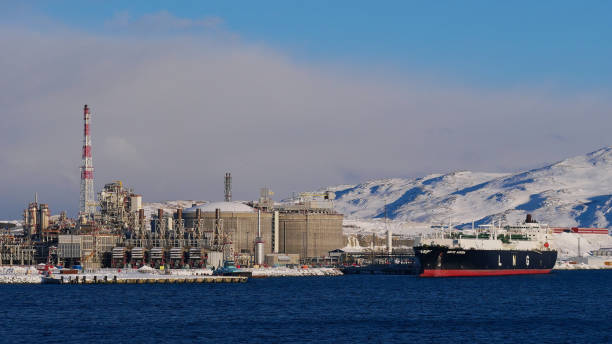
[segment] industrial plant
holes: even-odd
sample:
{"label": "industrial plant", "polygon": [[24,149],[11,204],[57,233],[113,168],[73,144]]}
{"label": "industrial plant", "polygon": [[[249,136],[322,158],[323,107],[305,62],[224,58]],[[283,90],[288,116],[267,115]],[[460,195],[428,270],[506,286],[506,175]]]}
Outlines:
{"label": "industrial plant", "polygon": [[145,209],[142,196],[119,181],[108,182],[96,195],[94,191],[94,171],[92,153],[90,109],[86,104],[83,109],[83,138],[80,173],[79,215],[74,219],[68,218],[65,212],[52,216],[49,204],[39,203],[37,194],[23,213],[23,231],[3,229],[0,233],[0,264],[36,265],[41,263],[65,266],[79,266],[92,270],[105,267],[120,268],[137,268],[148,266],[159,269],[178,268],[219,268],[228,260],[242,266],[290,265],[323,260],[333,251],[344,246],[342,231],[343,215],[333,211],[333,201],[335,196],[333,192],[303,193],[287,202],[274,202],[271,197],[273,193],[267,188],[261,189],[259,200],[249,201],[232,201],[232,175],[228,171],[224,177],[224,201],[195,204],[188,208],[164,209]]}

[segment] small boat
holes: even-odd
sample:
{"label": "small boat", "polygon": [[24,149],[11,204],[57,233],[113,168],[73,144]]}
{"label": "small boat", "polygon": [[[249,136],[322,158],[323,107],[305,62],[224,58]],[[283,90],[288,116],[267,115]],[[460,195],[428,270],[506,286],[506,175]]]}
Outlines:
{"label": "small boat", "polygon": [[46,284],[61,284],[61,282],[60,278],[53,277],[52,273],[49,270],[42,272],[41,283]]}
{"label": "small boat", "polygon": [[61,280],[58,278],[57,278],[50,276],[43,276],[42,279],[42,283],[45,284],[61,284]]}
{"label": "small boat", "polygon": [[252,277],[252,273],[248,271],[245,271],[236,267],[234,261],[232,260],[226,260],[223,267],[220,267],[213,272],[213,275],[220,276],[239,276]]}

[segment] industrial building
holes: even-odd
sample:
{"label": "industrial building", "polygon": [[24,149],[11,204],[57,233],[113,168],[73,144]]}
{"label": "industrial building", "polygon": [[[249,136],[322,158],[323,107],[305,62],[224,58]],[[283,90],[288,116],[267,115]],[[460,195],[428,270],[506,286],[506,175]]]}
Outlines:
{"label": "industrial building", "polygon": [[265,264],[269,266],[281,266],[296,265],[300,264],[300,254],[265,254]]}
{"label": "industrial building", "polygon": [[105,266],[110,266],[110,253],[120,240],[120,236],[115,234],[90,234],[72,235],[68,234],[59,236],[56,256],[58,261],[69,266],[77,264],[81,265],[86,269],[96,269]]}
{"label": "industrial building", "polygon": [[36,193],[34,202],[29,203],[28,207],[23,212],[23,225],[24,235],[25,235],[34,240],[39,240],[45,242],[56,240],[61,228],[65,228],[73,224],[67,217],[65,212],[62,212],[58,215],[52,217],[48,204],[42,203],[38,203],[38,196]]}
{"label": "industrial building", "polygon": [[213,228],[214,224],[217,219],[217,209],[219,212],[219,218],[222,222],[223,231],[227,234],[232,245],[233,252],[237,254],[254,254],[254,245],[256,237],[258,237],[258,224],[260,223],[261,236],[265,244],[264,253],[273,253],[273,239],[272,234],[273,230],[274,216],[273,212],[261,212],[249,205],[243,203],[231,202],[215,202],[188,208],[183,210],[183,217],[187,228],[194,227],[198,219],[198,213],[204,228]]}
{"label": "industrial building", "polygon": [[280,253],[291,254],[298,254],[303,258],[323,257],[330,251],[344,246],[344,239],[342,233],[342,225],[343,215],[335,212],[330,198],[331,192],[317,199],[317,195],[305,194],[293,202],[275,205],[266,195],[270,192],[264,189],[259,202],[242,203],[238,202],[217,202],[196,206],[182,210],[186,227],[192,227],[199,217],[204,222],[204,227],[211,228],[218,209],[223,225],[223,230],[230,236],[234,254],[244,254],[255,255],[255,242],[258,230],[258,222],[260,226],[264,254]]}
{"label": "industrial building", "polygon": [[284,253],[291,253],[298,254],[304,258],[325,257],[328,252],[338,248],[344,247],[344,239],[342,233],[342,227],[343,215],[335,213],[323,213],[307,211],[301,212],[285,212],[280,212],[279,230],[279,252]]}
{"label": "industrial building", "polygon": [[95,200],[91,132],[91,109],[86,104],[83,108],[83,138],[80,173],[81,183],[78,221],[69,220],[64,213],[52,217],[48,204],[38,203],[38,197],[23,211],[23,236],[7,232],[0,233],[0,264],[20,264],[48,263],[72,265],[82,265],[86,268],[113,267],[168,266],[172,268],[218,266],[226,259],[234,259],[238,264],[261,265],[268,261],[274,264],[292,264],[301,259],[324,257],[331,250],[343,247],[342,224],[343,216],[333,210],[333,193],[313,194],[300,194],[299,198],[283,203],[275,203],[270,197],[273,193],[267,188],[262,189],[259,200],[251,202],[232,202],[232,177],[229,172],[224,175],[224,201],[197,205],[171,212],[160,210],[146,218],[141,197],[118,181],[105,184]]}
{"label": "industrial building", "polygon": [[[342,223],[343,215],[335,212],[330,199],[316,199],[316,196],[303,194],[297,201],[277,205],[268,198],[269,192],[266,188],[258,202],[242,202],[232,201],[228,195],[232,190],[226,186],[226,201],[209,203],[178,210],[173,214],[167,214],[160,210],[151,220],[151,236],[176,237],[177,232],[180,239],[198,235],[202,238],[199,246],[210,252],[223,252],[226,257],[231,258],[243,265],[264,264],[267,255],[276,254],[286,254],[297,255],[304,259],[325,257],[329,251],[343,247]],[[173,244],[177,247],[191,244],[183,242]],[[226,176],[226,181],[232,177]]]}
{"label": "industrial building", "polygon": [[55,245],[59,234],[68,230],[68,228],[74,228],[75,224],[73,220],[69,219],[64,212],[58,215],[52,216],[48,204],[38,202],[38,195],[35,195],[34,202],[29,203],[27,207],[23,212],[23,225],[21,229],[16,228],[10,231],[0,231],[0,264],[33,264],[41,262],[47,262],[51,256],[55,254]]}
{"label": "industrial building", "polygon": [[115,182],[105,184],[104,188],[98,195],[99,212],[95,213],[94,218],[95,222],[110,230],[136,228],[139,223],[139,211],[142,210],[142,196],[134,193],[132,189],[125,189],[121,181],[113,181]]}

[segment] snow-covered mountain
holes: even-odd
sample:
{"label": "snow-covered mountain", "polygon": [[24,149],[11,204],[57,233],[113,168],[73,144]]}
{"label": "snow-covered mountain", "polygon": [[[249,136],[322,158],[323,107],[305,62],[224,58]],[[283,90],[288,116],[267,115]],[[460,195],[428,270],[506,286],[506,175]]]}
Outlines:
{"label": "snow-covered mountain", "polygon": [[527,213],[532,213],[541,222],[556,226],[609,227],[612,223],[612,147],[607,147],[588,154],[571,158],[543,167],[516,174],[508,174],[459,171],[446,174],[433,174],[422,178],[410,179],[399,178],[375,180],[356,185],[345,185],[325,188],[336,192],[335,208],[349,218],[358,219],[384,218],[386,213],[388,218],[407,222],[433,224],[448,223],[450,219],[455,224],[471,225],[473,220],[477,224],[488,223],[492,220],[514,223],[523,219]]}

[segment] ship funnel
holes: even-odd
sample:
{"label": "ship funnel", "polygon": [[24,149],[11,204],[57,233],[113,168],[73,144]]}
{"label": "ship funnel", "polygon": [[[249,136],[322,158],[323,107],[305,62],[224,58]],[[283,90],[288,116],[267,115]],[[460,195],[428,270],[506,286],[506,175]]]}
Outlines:
{"label": "ship funnel", "polygon": [[534,218],[533,220],[532,214],[527,214],[526,217],[525,223],[537,223],[537,222]]}

